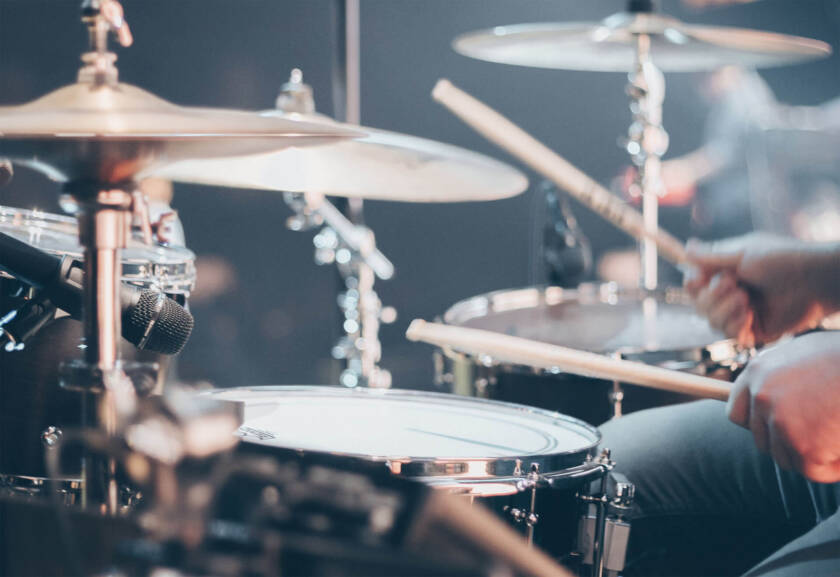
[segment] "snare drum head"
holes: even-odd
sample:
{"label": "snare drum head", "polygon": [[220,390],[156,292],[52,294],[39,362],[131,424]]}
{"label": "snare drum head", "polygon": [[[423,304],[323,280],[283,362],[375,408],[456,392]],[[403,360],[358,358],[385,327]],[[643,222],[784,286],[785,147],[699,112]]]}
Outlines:
{"label": "snare drum head", "polygon": [[[171,294],[189,293],[195,282],[194,253],[183,247],[173,246],[147,245],[133,237],[122,251],[123,271],[123,280],[139,286],[154,287]],[[79,244],[76,218],[31,210],[0,206],[0,231],[32,246],[55,255],[81,259],[83,251]]]}
{"label": "snare drum head", "polygon": [[584,285],[578,289],[532,288],[491,293],[459,302],[446,312],[443,320],[449,324],[486,330],[598,353],[660,351],[679,351],[703,348],[727,339],[723,334],[711,328],[706,319],[697,314],[685,296],[679,290],[647,297],[638,291],[622,291],[611,285]]}
{"label": "snare drum head", "polygon": [[459,475],[477,478],[513,474],[518,460],[525,473],[532,462],[541,462],[551,469],[580,465],[595,449],[601,437],[597,430],[581,421],[556,413],[520,405],[442,394],[399,390],[353,389],[314,386],[310,387],[270,387],[238,388],[211,392],[216,399],[243,402],[245,422],[239,432],[246,441],[288,449],[346,455],[387,462],[393,471],[411,476],[440,475]]}

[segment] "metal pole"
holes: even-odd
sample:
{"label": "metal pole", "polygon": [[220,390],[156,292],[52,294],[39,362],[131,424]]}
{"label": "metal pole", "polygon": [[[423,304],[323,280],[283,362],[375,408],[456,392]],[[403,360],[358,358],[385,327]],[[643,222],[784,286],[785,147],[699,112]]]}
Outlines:
{"label": "metal pole", "polygon": [[[82,190],[79,198],[79,240],[84,249],[83,323],[85,336],[85,353],[87,383],[80,383],[84,398],[83,425],[100,428],[110,435],[116,434],[120,415],[133,409],[135,397],[132,385],[123,372],[119,362],[119,350],[121,334],[121,311],[119,293],[122,271],[120,251],[125,245],[128,228],[128,213],[131,202],[131,194],[121,189],[95,191],[89,196]],[[87,453],[82,462],[83,480],[83,505],[101,505],[103,513],[114,515],[118,513],[118,488],[116,478],[116,463]]]}
{"label": "metal pole", "polygon": [[636,38],[637,44],[636,63],[629,77],[628,91],[632,100],[633,123],[630,128],[627,148],[638,171],[635,186],[636,193],[641,194],[645,229],[650,235],[641,241],[641,285],[648,290],[655,290],[658,285],[658,252],[656,244],[652,239],[658,232],[658,200],[663,191],[661,175],[661,158],[668,148],[668,136],[662,125],[662,108],[665,91],[664,77],[659,69],[654,66],[650,56],[650,35],[638,34]]}

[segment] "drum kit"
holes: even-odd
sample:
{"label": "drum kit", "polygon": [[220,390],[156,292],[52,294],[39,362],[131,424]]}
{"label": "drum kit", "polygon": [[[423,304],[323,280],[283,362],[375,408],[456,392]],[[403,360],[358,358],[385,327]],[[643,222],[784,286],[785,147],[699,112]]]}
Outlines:
{"label": "drum kit", "polygon": [[[36,544],[6,547],[1,558],[5,570],[36,575],[51,560],[55,574],[95,573],[117,566],[122,574],[420,574],[567,575],[559,561],[583,575],[618,575],[623,570],[634,486],[613,471],[612,457],[594,425],[629,410],[695,396],[726,398],[727,383],[750,355],[710,329],[678,289],[657,286],[658,254],[684,265],[685,251],[679,240],[658,228],[659,162],[669,143],[661,122],[665,72],[707,70],[725,65],[776,66],[827,56],[831,49],[819,41],[754,31],[688,25],[658,13],[652,1],[630,0],[627,11],[598,22],[507,26],[461,35],[453,47],[466,56],[508,64],[567,70],[627,72],[633,120],[624,146],[638,168],[636,190],[644,200],[640,214],[494,110],[443,80],[432,95],[474,128],[642,243],[643,276],[638,291],[611,286],[535,287],[480,295],[457,303],[442,315],[442,324],[412,322],[407,338],[436,344],[436,384],[446,392],[395,390],[380,363],[379,325],[395,318],[373,290],[374,279],[391,279],[395,266],[377,249],[373,231],[348,219],[326,196],[406,202],[490,201],[521,194],[529,184],[521,172],[496,160],[443,143],[335,121],[315,112],[312,91],[297,68],[280,92],[275,110],[256,112],[180,107],[117,79],[116,55],[107,48],[112,33],[123,47],[133,39],[117,0],[84,0],[81,13],[91,41],[76,82],[24,105],[0,107],[0,157],[42,172],[62,184],[64,216],[0,207],[0,289],[3,379],[0,383],[0,519],[6,535],[43,518],[57,533],[56,554],[44,556]],[[139,183],[148,178],[281,192],[294,213],[287,224],[294,230],[315,229],[316,263],[336,263],[347,287],[340,297],[345,335],[331,353],[347,363],[338,386],[247,387],[196,392],[165,382],[170,355],[178,353],[193,329],[187,301],[196,280],[193,254],[185,247],[175,215],[152,209]],[[103,544],[96,555],[82,555],[82,534]],[[645,396],[649,388],[670,391],[679,397]],[[641,385],[625,398],[622,383]],[[11,164],[3,161],[0,175],[11,175]]]}

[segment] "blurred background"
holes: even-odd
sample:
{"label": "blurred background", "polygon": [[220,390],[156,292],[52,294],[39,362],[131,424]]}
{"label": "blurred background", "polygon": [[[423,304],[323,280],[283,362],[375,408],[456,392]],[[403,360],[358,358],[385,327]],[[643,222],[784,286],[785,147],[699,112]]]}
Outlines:
{"label": "blurred background", "polygon": [[[550,71],[490,64],[457,55],[449,46],[457,33],[519,22],[599,20],[625,7],[619,0],[361,0],[362,124],[444,141],[517,164],[431,100],[430,90],[444,76],[505,114],[596,179],[621,191],[629,158],[618,145],[630,121],[623,74]],[[668,74],[663,123],[670,135],[668,158],[679,158],[713,142],[717,160],[713,174],[703,182],[681,182],[676,169],[661,213],[663,226],[680,237],[716,238],[762,228],[813,238],[828,238],[840,231],[838,200],[840,140],[833,135],[840,118],[832,99],[840,95],[840,56],[816,62],[755,73]],[[291,232],[284,223],[291,214],[280,194],[176,184],[173,204],[184,225],[188,247],[198,255],[198,282],[191,303],[197,328],[179,360],[180,378],[222,386],[335,383],[341,367],[329,354],[341,327],[335,299],[341,283],[334,267],[317,267],[313,260],[312,232]],[[333,93],[338,16],[335,0],[123,0],[136,39],[133,48],[118,51],[121,79],[181,105],[268,109],[294,66],[302,69],[321,113],[334,114],[337,95]],[[365,221],[376,233],[378,247],[397,265],[394,279],[376,284],[382,302],[397,309],[398,321],[382,328],[383,366],[392,372],[394,388],[429,388],[432,378],[431,347],[408,343],[403,336],[409,320],[439,316],[457,301],[485,292],[546,282],[541,243],[547,212],[540,178],[528,171],[531,189],[517,198],[487,203],[435,205],[365,202]],[[73,81],[86,40],[78,19],[78,0],[0,0],[0,105],[22,103]],[[840,3],[833,0],[767,0],[750,4],[701,9],[677,0],[664,0],[662,10],[687,22],[756,28],[822,39],[837,48],[840,35]],[[0,190],[0,204],[58,212],[59,186],[42,176],[20,168],[11,184]],[[635,247],[633,241],[598,217],[572,202],[579,225],[590,242],[595,261]],[[605,275],[635,276],[607,261],[587,275],[591,281]],[[785,203],[799,203],[811,226],[801,229]],[[678,283],[677,271],[663,270],[663,278]],[[784,223],[774,220],[774,207],[784,216]]]}

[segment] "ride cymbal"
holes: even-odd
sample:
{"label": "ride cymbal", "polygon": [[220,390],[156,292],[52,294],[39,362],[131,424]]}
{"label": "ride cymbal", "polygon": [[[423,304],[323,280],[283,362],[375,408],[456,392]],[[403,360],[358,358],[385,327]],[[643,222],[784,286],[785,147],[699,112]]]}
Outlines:
{"label": "ride cymbal", "polygon": [[466,56],[492,62],[540,68],[593,71],[629,72],[634,67],[637,53],[636,37],[643,34],[650,36],[650,54],[654,64],[664,72],[686,72],[710,70],[729,65],[759,68],[786,65],[828,56],[832,49],[827,43],[807,38],[748,29],[692,25],[660,14],[647,12],[615,14],[600,22],[540,23],[503,26],[459,35],[453,42],[454,50]]}

